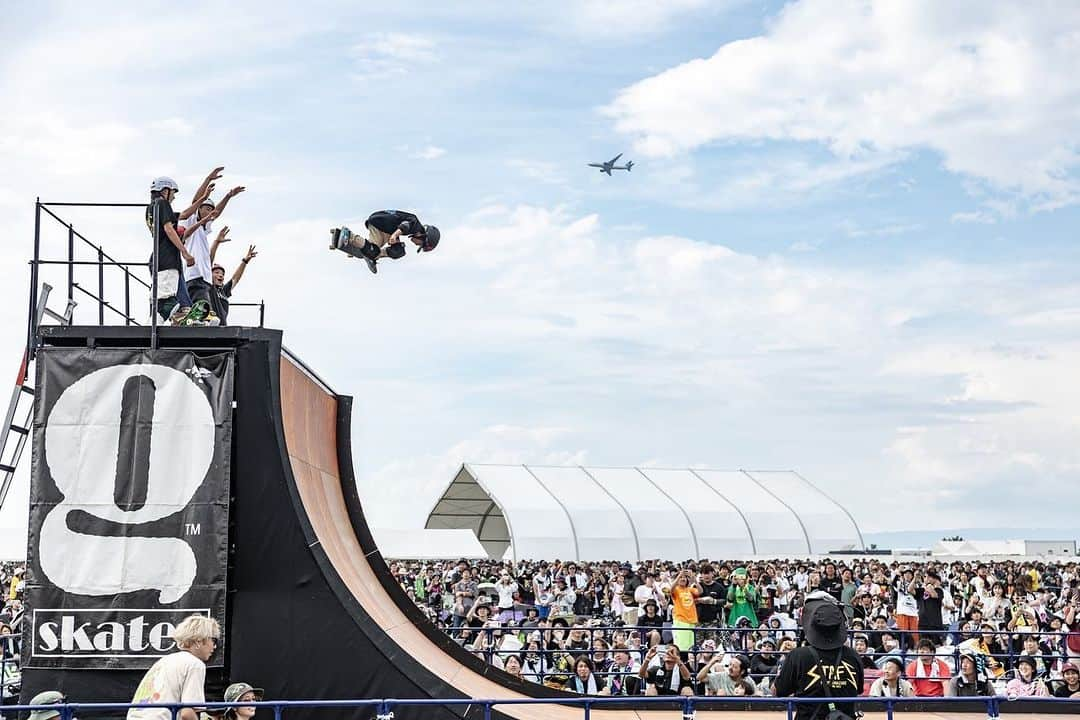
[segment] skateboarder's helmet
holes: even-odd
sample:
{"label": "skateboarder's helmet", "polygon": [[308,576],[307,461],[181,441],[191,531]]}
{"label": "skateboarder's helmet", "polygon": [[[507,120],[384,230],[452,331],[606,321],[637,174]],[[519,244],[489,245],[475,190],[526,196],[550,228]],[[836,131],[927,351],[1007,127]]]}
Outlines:
{"label": "skateboarder's helmet", "polygon": [[179,189],[177,183],[171,178],[166,176],[162,176],[154,179],[151,184],[151,191],[155,192],[159,192],[165,189],[171,189],[178,192]]}
{"label": "skateboarder's helmet", "polygon": [[424,225],[424,238],[419,250],[425,252],[429,252],[435,249],[439,242],[441,234],[438,228],[433,225]]}

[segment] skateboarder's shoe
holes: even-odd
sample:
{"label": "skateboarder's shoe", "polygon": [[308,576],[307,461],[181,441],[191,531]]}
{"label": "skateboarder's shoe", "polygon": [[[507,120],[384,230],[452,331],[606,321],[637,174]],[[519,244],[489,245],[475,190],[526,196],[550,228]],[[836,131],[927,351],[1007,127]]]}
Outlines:
{"label": "skateboarder's shoe", "polygon": [[329,249],[334,250],[339,248],[340,228],[334,228],[330,230],[330,242]]}
{"label": "skateboarder's shoe", "polygon": [[366,258],[373,261],[378,259],[381,253],[381,251],[379,247],[370,241],[365,241],[363,245],[360,249],[361,254]]}
{"label": "skateboarder's shoe", "polygon": [[373,273],[378,273],[377,264],[377,260],[369,257],[365,257],[365,260],[369,269]]}

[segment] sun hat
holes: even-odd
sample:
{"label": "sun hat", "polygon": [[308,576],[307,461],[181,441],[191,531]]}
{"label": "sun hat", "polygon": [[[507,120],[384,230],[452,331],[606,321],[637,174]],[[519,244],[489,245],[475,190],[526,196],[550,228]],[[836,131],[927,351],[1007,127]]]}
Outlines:
{"label": "sun hat", "polygon": [[807,639],[813,647],[824,650],[834,650],[844,645],[846,638],[846,617],[841,607],[832,596],[822,592],[815,592],[807,596],[803,612],[803,628]]}
{"label": "sun hat", "polygon": [[264,690],[260,688],[255,688],[247,683],[239,682],[231,684],[227,687],[224,693],[224,702],[237,702],[246,692],[253,692],[255,695],[255,702],[261,701],[264,696]]}
{"label": "sun hat", "polygon": [[[29,704],[33,706],[42,705],[56,705],[66,703],[66,698],[61,692],[54,690],[50,690],[41,692],[32,699]],[[60,716],[60,712],[57,708],[51,707],[32,711],[29,716],[28,720],[49,720]]]}

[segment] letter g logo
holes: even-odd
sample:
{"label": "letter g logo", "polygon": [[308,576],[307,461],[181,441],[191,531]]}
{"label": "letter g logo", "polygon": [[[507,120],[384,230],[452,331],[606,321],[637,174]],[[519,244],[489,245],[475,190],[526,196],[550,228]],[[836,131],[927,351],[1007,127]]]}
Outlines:
{"label": "letter g logo", "polygon": [[[194,553],[184,539],[131,536],[105,537],[75,532],[68,527],[68,515],[79,509],[97,518],[127,526],[159,520],[184,509],[202,483],[214,455],[215,417],[206,396],[181,372],[158,364],[113,366],[92,372],[64,390],[51,410],[45,426],[45,460],[63,500],[50,509],[42,524],[39,545],[40,568],[56,586],[74,594],[101,596],[141,590],[158,590],[160,604],[177,602],[191,588],[197,569]],[[136,429],[129,455],[147,457],[144,499],[125,508],[118,505],[116,484],[129,481],[136,470],[123,464],[118,468],[121,450],[121,434]],[[149,403],[124,404],[132,382],[147,384],[154,385],[150,417],[139,417]]]}

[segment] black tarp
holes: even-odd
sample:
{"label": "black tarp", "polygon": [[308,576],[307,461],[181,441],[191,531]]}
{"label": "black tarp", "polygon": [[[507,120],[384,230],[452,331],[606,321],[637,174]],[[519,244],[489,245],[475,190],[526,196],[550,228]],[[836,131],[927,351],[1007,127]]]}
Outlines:
{"label": "black tarp", "polygon": [[[191,613],[209,615],[225,625],[225,610],[233,357],[228,353],[200,356],[184,351],[50,348],[39,353],[32,462],[25,619],[21,657],[23,668],[108,669],[144,669],[175,647],[169,636],[174,625]],[[208,664],[221,667],[224,655],[218,651]]]}

